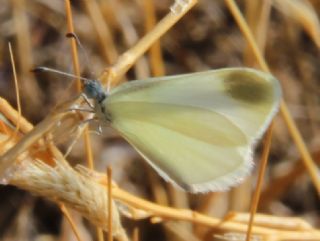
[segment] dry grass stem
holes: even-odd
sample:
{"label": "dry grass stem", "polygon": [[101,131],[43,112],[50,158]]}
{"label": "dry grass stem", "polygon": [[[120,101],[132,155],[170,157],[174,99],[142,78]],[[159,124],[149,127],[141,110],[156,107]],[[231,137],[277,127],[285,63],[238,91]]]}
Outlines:
{"label": "dry grass stem", "polygon": [[[152,76],[161,76],[165,75],[165,68],[164,63],[162,57],[162,53],[161,49],[160,40],[154,42],[154,43],[150,48],[149,52],[150,58],[150,62],[152,74]],[[152,30],[156,24],[156,20],[154,3],[151,1],[147,0],[143,0],[143,5],[146,10],[145,23],[145,31],[148,32]]]}
{"label": "dry grass stem", "polygon": [[113,216],[113,211],[112,204],[113,206],[112,199],[112,170],[109,166],[107,169],[107,177],[108,183],[107,187],[108,199],[108,204],[107,202],[109,216],[108,219],[108,241],[112,241],[113,239],[113,220],[112,222]]}
{"label": "dry grass stem", "polygon": [[69,212],[65,206],[64,204],[60,204],[60,209],[64,215],[67,219],[70,224],[73,231],[78,241],[84,241],[82,240],[76,225],[71,216]]}
{"label": "dry grass stem", "polygon": [[259,169],[259,173],[255,191],[252,198],[252,201],[250,209],[250,218],[248,224],[248,228],[247,232],[246,241],[250,241],[251,234],[255,216],[258,206],[262,187],[263,179],[265,175],[265,171],[267,166],[271,143],[273,127],[273,123],[272,123],[267,131],[266,136],[264,142],[264,146],[263,150],[260,164]]}
{"label": "dry grass stem", "polygon": [[[254,225],[264,227],[275,228],[285,230],[291,230],[293,231],[298,230],[305,231],[312,230],[313,228],[310,224],[303,220],[299,218],[289,217],[291,218],[273,216],[269,215],[260,214],[256,214],[255,216]],[[234,222],[239,222],[244,224],[248,223],[250,216],[248,213],[230,213],[230,219]]]}
{"label": "dry grass stem", "polygon": [[115,46],[111,36],[112,36],[111,32],[107,24],[104,20],[103,16],[96,1],[84,1],[83,3],[85,6],[88,12],[88,14],[90,18],[96,33],[98,37],[97,39],[100,43],[100,47],[101,45],[103,47],[102,52],[105,59],[107,63],[114,63],[118,57],[118,54]]}
{"label": "dry grass stem", "polygon": [[17,35],[18,59],[18,63],[20,67],[20,71],[21,77],[26,81],[21,81],[22,89],[24,89],[23,93],[32,106],[36,109],[40,106],[42,95],[38,85],[36,81],[32,75],[31,75],[29,70],[31,65],[33,66],[33,56],[32,52],[30,31],[29,22],[25,11],[26,1],[24,0],[12,0],[13,8],[13,15],[14,25]]}
{"label": "dry grass stem", "polygon": [[[268,28],[269,24],[271,8],[272,4],[272,0],[260,0],[254,1],[246,0],[246,20],[253,34],[261,53],[264,53],[266,45]],[[256,66],[256,57],[252,54],[252,49],[249,45],[246,49],[244,56],[244,60],[247,66]]]}
{"label": "dry grass stem", "polygon": [[[70,39],[70,41],[73,67],[75,76],[79,77],[80,75],[80,66],[79,61],[77,48],[78,48],[76,41],[72,36]],[[71,5],[69,0],[65,0],[65,5],[67,20],[67,24],[68,32],[70,33],[74,33],[73,20],[72,16]],[[79,78],[78,78],[75,83],[76,83],[76,87],[78,94],[81,90],[81,82]]]}

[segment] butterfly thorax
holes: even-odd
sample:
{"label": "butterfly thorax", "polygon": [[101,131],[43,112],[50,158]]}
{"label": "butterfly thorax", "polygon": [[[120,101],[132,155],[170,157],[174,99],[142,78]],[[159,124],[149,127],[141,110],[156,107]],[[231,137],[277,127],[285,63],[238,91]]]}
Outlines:
{"label": "butterfly thorax", "polygon": [[103,121],[107,121],[110,122],[110,114],[108,114],[106,108],[105,109],[107,98],[108,100],[108,95],[103,88],[100,82],[96,80],[87,80],[84,84],[83,89],[84,93],[89,99],[93,99],[94,101],[94,108],[96,115],[97,118]]}

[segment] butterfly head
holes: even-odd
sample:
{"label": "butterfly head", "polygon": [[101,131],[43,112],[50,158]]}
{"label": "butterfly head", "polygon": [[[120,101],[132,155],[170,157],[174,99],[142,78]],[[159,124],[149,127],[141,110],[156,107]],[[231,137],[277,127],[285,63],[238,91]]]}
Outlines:
{"label": "butterfly head", "polygon": [[100,82],[96,80],[85,80],[83,86],[83,91],[85,95],[89,98],[93,99],[99,102],[100,103],[107,97],[107,93],[104,90]]}

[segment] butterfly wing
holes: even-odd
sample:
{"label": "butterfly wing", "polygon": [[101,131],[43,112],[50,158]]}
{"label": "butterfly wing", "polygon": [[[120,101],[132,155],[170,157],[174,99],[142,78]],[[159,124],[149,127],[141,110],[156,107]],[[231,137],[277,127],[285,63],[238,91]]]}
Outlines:
{"label": "butterfly wing", "polygon": [[226,69],[199,73],[146,80],[133,81],[120,86],[112,91],[107,99],[103,104],[111,121],[111,125],[123,135],[135,148],[165,179],[170,180],[186,190],[193,192],[200,192],[222,190],[234,185],[247,175],[252,165],[251,149],[256,139],[260,137],[271,120],[277,109],[281,94],[279,83],[270,75],[252,69],[236,68]]}

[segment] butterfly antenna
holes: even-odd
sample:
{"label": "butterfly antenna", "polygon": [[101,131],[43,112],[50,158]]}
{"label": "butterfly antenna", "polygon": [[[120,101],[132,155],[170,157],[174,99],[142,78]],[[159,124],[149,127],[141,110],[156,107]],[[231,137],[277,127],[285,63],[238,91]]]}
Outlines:
{"label": "butterfly antenna", "polygon": [[54,69],[47,67],[39,66],[41,67],[37,67],[31,70],[31,72],[37,73],[42,72],[50,72],[65,76],[72,78],[76,78],[77,80],[77,78],[81,80],[85,83],[92,81],[91,79],[86,78],[78,76],[68,73]]}
{"label": "butterfly antenna", "polygon": [[83,53],[85,60],[86,66],[89,66],[89,58],[86,50],[83,45],[82,45],[80,40],[78,36],[74,33],[72,32],[70,32],[66,34],[66,37],[69,38],[74,38],[77,44],[81,50],[82,54]]}

